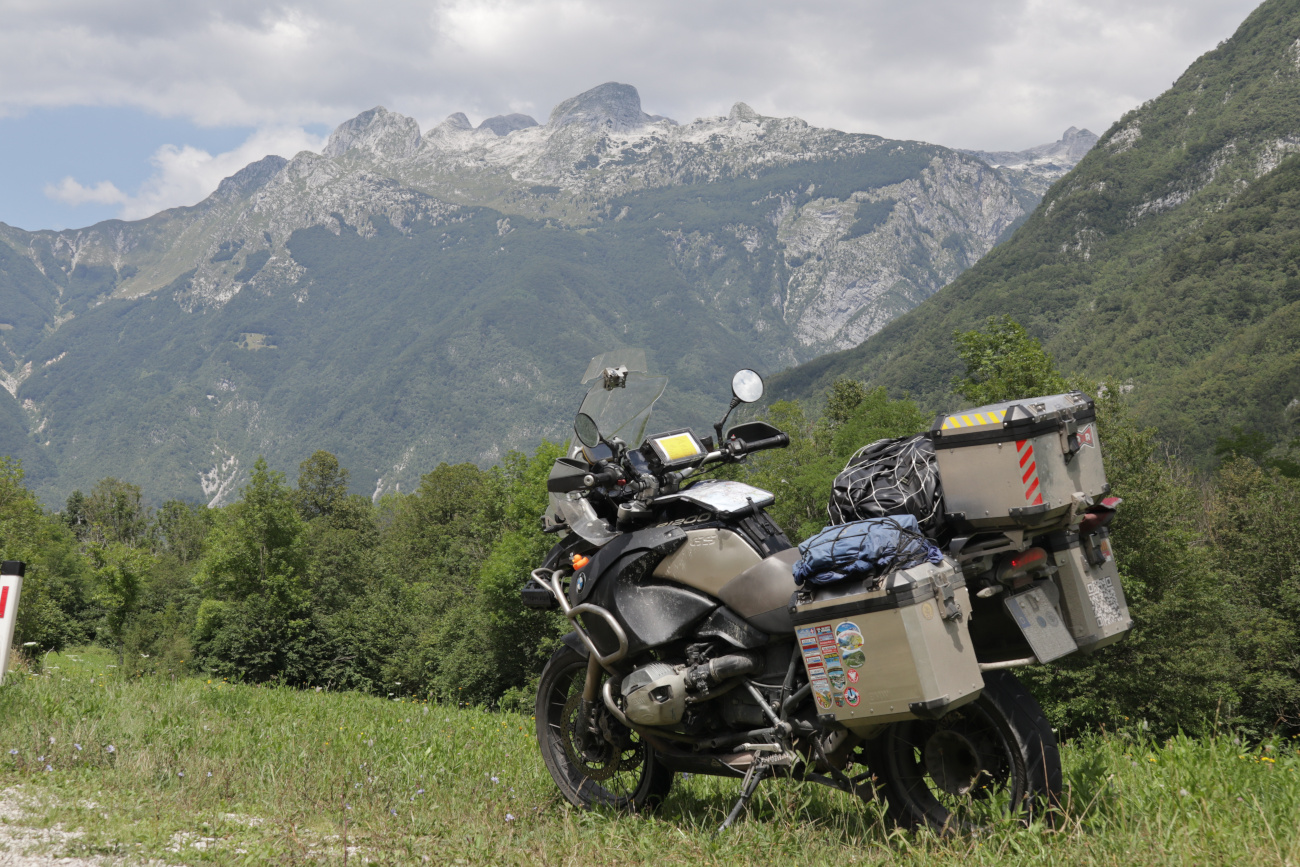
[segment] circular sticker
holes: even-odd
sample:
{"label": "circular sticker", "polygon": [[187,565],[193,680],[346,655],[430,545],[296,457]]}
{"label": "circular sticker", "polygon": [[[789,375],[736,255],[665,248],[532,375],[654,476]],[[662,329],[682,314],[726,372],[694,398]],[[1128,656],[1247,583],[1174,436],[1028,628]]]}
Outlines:
{"label": "circular sticker", "polygon": [[846,621],[839,624],[836,629],[837,642],[842,651],[852,651],[861,648],[864,643],[863,637],[859,628],[856,623]]}
{"label": "circular sticker", "polygon": [[932,620],[934,616],[934,608],[930,602],[925,602],[922,606],[921,613],[926,620]]}
{"label": "circular sticker", "polygon": [[844,664],[852,668],[860,667],[865,664],[866,658],[863,650],[864,640],[860,629],[856,623],[850,621],[846,621],[839,624],[836,628],[836,639]]}
{"label": "circular sticker", "polygon": [[848,705],[854,707],[858,706],[860,699],[860,695],[856,689],[850,687],[844,693],[844,699]]}

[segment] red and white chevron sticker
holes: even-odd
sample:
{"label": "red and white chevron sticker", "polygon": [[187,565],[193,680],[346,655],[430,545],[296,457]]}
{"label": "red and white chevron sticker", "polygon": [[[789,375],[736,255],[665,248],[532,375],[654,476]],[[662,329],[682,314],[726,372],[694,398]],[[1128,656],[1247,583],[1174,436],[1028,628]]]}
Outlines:
{"label": "red and white chevron sticker", "polygon": [[1016,444],[1025,492],[1025,499],[1032,505],[1038,505],[1043,503],[1043,499],[1039,489],[1039,481],[1032,442],[1025,440],[1018,440]]}

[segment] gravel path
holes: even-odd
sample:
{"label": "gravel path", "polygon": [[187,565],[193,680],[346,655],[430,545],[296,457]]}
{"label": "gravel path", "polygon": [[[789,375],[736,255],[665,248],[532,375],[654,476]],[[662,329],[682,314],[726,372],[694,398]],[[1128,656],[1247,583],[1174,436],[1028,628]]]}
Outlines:
{"label": "gravel path", "polygon": [[[40,802],[23,791],[21,786],[0,790],[0,867],[115,867],[129,863],[127,858],[102,856],[82,857],[59,857],[47,853],[63,850],[67,842],[81,837],[83,832],[66,830],[58,825],[48,828],[35,827],[24,824],[32,813],[40,809]],[[161,865],[157,861],[147,863]]]}

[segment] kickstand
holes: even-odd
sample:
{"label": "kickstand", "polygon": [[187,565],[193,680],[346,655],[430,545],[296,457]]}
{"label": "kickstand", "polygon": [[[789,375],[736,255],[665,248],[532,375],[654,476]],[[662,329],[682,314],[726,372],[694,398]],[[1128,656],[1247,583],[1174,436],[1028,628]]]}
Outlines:
{"label": "kickstand", "polygon": [[746,807],[760,783],[769,770],[767,764],[763,758],[756,758],[748,770],[743,780],[740,797],[723,823],[718,829],[715,835],[724,831],[730,827]]}

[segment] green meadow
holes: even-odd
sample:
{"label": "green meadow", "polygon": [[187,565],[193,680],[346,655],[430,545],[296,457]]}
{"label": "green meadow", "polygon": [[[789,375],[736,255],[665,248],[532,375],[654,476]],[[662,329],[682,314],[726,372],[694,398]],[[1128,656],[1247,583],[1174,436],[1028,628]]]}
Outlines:
{"label": "green meadow", "polygon": [[1141,725],[1079,737],[1063,749],[1068,787],[1061,813],[1027,828],[1011,823],[980,835],[943,837],[899,831],[882,821],[880,807],[812,784],[782,780],[763,784],[746,817],[730,831],[714,834],[739,790],[737,781],[680,776],[666,805],[652,817],[583,813],[561,802],[539,758],[531,715],[415,700],[228,683],[218,678],[128,674],[116,654],[94,647],[46,655],[39,667],[11,672],[0,691],[0,763],[5,819],[0,836],[15,851],[15,833],[44,828],[44,839],[28,852],[133,863],[524,864],[1059,864],[1082,865],[1237,864],[1293,865],[1300,861],[1300,741],[1273,740],[1243,746],[1228,731],[1200,739],[1147,737]]}

